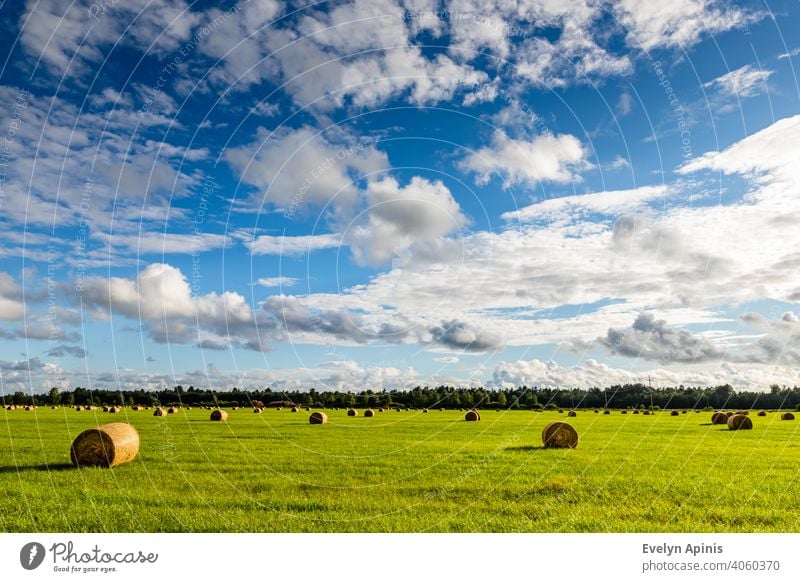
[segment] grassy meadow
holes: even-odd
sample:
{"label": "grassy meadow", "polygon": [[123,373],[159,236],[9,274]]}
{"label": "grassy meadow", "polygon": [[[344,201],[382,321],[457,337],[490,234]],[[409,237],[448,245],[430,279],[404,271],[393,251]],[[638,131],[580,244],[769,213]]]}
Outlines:
{"label": "grassy meadow", "polygon": [[[327,410],[329,424],[313,426],[308,423],[309,412],[230,410],[228,422],[210,422],[208,410],[195,409],[161,417],[152,417],[152,411],[123,409],[121,414],[40,407],[34,411],[0,410],[0,489],[3,493],[0,529],[5,532],[35,531],[110,532],[799,532],[800,498],[800,421],[781,421],[779,412],[758,418],[752,411],[753,431],[734,431],[710,424],[711,413],[637,415],[580,411],[575,419],[556,412],[481,411],[481,422],[465,422],[461,411],[388,411],[371,418],[346,416],[346,410]],[[141,445],[138,460],[112,469],[74,469],[69,463],[69,444],[84,429],[115,421],[129,421],[140,433]],[[568,420],[579,431],[580,441],[576,450],[541,449],[541,429],[553,420]]]}

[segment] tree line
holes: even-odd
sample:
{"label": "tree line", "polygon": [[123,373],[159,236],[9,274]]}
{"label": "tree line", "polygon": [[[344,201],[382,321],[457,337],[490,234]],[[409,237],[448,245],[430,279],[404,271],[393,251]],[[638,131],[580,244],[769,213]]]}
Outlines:
{"label": "tree line", "polygon": [[257,402],[268,404],[272,402],[292,403],[304,406],[338,408],[362,407],[441,408],[455,409],[468,408],[534,409],[549,408],[667,408],[686,409],[697,408],[776,409],[797,408],[800,404],[800,387],[770,386],[768,391],[739,391],[728,385],[701,388],[684,386],[652,388],[640,383],[611,386],[607,388],[565,389],[525,386],[496,390],[447,386],[419,386],[409,390],[343,392],[310,390],[279,391],[268,388],[260,390],[218,390],[179,386],[162,390],[119,390],[78,388],[63,391],[54,387],[44,395],[33,395],[18,391],[11,395],[0,395],[3,405],[49,405],[232,406],[251,406]]}

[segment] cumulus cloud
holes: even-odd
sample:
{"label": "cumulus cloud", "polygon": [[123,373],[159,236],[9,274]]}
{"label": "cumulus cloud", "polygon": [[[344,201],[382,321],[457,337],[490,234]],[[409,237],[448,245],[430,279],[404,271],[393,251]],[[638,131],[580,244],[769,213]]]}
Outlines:
{"label": "cumulus cloud", "polygon": [[767,81],[774,71],[761,69],[756,69],[751,65],[747,65],[738,69],[731,71],[702,85],[707,88],[715,88],[727,95],[740,98],[750,97],[758,95],[766,86]]}
{"label": "cumulus cloud", "polygon": [[428,332],[432,337],[432,343],[456,350],[470,352],[487,352],[499,350],[503,345],[502,337],[493,331],[481,328],[465,321],[451,320],[429,328]]}
{"label": "cumulus cloud", "polygon": [[491,146],[482,147],[466,156],[460,163],[461,169],[475,174],[477,184],[486,185],[494,175],[499,175],[507,186],[522,184],[534,186],[541,181],[550,181],[560,183],[568,182],[577,178],[576,172],[587,165],[587,152],[579,140],[571,135],[563,135],[559,136],[548,134],[538,136],[529,141],[524,139],[516,140],[509,137],[503,132],[498,130],[493,134]]}
{"label": "cumulus cloud", "polygon": [[290,287],[295,285],[298,279],[290,277],[280,276],[278,277],[262,277],[257,280],[257,284],[263,287],[267,288],[286,287]]}
{"label": "cumulus cloud", "polygon": [[69,356],[81,359],[85,358],[89,354],[86,350],[78,346],[62,345],[58,345],[47,350],[46,355],[53,358],[62,358]]}
{"label": "cumulus cloud", "polygon": [[238,237],[243,239],[245,245],[253,255],[300,256],[308,254],[318,250],[341,247],[344,243],[340,235],[328,234],[293,236],[284,236],[264,235],[256,236],[248,240],[245,234],[239,232]]}
{"label": "cumulus cloud", "polygon": [[686,330],[678,330],[669,326],[665,320],[656,320],[654,314],[640,314],[629,328],[610,328],[605,337],[599,340],[606,348],[620,355],[643,360],[684,363],[700,363],[725,359],[726,353],[711,342]]}

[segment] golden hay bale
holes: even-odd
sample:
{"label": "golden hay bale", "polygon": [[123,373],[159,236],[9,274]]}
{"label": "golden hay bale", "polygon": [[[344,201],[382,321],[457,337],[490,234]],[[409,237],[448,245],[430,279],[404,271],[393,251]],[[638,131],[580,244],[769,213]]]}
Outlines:
{"label": "golden hay bale", "polygon": [[89,406],[85,406],[85,410],[89,411],[93,411],[97,410],[97,406],[91,405],[87,405]]}
{"label": "golden hay bale", "polygon": [[92,466],[110,468],[134,460],[138,453],[140,440],[137,431],[128,423],[110,423],[91,429],[86,430],[79,434],[72,444],[70,451],[72,464],[78,467]]}
{"label": "golden hay bale", "polygon": [[683,414],[687,414],[687,412],[688,411],[684,410],[680,412]]}
{"label": "golden hay bale", "polygon": [[634,415],[638,415],[639,414],[639,410],[634,410],[633,413]]}
{"label": "golden hay bale", "polygon": [[712,416],[711,421],[713,425],[718,425],[727,424],[728,418],[728,414],[724,412],[715,412]]}
{"label": "golden hay bale", "polygon": [[252,409],[254,414],[260,414],[262,413],[262,409],[260,408],[254,408]]}
{"label": "golden hay bale", "polygon": [[282,410],[282,407],[276,407],[277,412],[278,411]]}
{"label": "golden hay bale", "polygon": [[167,411],[168,414],[173,414],[177,412],[177,409],[174,407],[170,407]]}
{"label": "golden hay bale", "polygon": [[210,417],[210,421],[227,421],[228,417],[228,413],[220,409],[215,409],[217,410],[212,411]]}
{"label": "golden hay bale", "polygon": [[378,411],[379,413],[383,413],[385,410],[384,408],[380,408]]}
{"label": "golden hay bale", "polygon": [[299,408],[297,406],[293,406],[290,411],[294,413],[299,412]]}
{"label": "golden hay bale", "polygon": [[558,413],[562,413],[564,412],[563,409],[558,409]]}
{"label": "golden hay bale", "polygon": [[164,415],[165,413],[165,411],[161,408],[159,407],[155,409],[154,412],[153,416],[159,417]]}
{"label": "golden hay bale", "polygon": [[76,412],[77,411],[81,411],[83,408],[79,405],[75,407]]}
{"label": "golden hay bale", "polygon": [[670,414],[672,416],[679,416],[680,413],[676,410],[672,410]]}
{"label": "golden hay bale", "polygon": [[428,413],[430,411],[426,408],[425,408],[421,411],[424,413]]}
{"label": "golden hay bale", "polygon": [[188,411],[193,409],[191,407],[187,407],[186,410]]}
{"label": "golden hay bale", "polygon": [[741,414],[734,414],[729,417],[727,421],[727,425],[730,430],[749,430],[753,428],[753,424],[751,419],[749,416]]}
{"label": "golden hay bale", "polygon": [[324,424],[328,422],[328,418],[326,414],[322,412],[315,412],[310,415],[309,420],[310,424]]}
{"label": "golden hay bale", "polygon": [[627,414],[628,412],[627,410],[623,410],[622,409],[621,414]]}
{"label": "golden hay bale", "polygon": [[349,409],[347,412],[347,416],[353,417],[358,416],[358,414],[357,410],[353,409]]}
{"label": "golden hay bale", "polygon": [[790,412],[786,412],[781,415],[781,420],[785,420],[789,421],[795,419],[795,416]]}
{"label": "golden hay bale", "polygon": [[120,412],[120,408],[115,406],[111,406],[113,407],[109,407],[108,412],[111,413],[116,413]]}
{"label": "golden hay bale", "polygon": [[737,411],[733,414],[749,416],[749,410],[746,410],[742,411]]}
{"label": "golden hay bale", "polygon": [[569,410],[567,416],[570,417],[576,417],[577,415],[576,411],[572,410]]}
{"label": "golden hay bale", "polygon": [[480,421],[481,418],[479,412],[475,410],[469,410],[465,416],[465,420],[468,421]]}
{"label": "golden hay bale", "polygon": [[763,417],[767,415],[768,414],[764,411],[762,410],[758,412],[758,416]]}
{"label": "golden hay bale", "polygon": [[140,410],[140,407],[135,405],[131,407],[131,410],[136,411]]}
{"label": "golden hay bale", "polygon": [[305,407],[305,411],[309,411],[312,409],[309,407]]}
{"label": "golden hay bale", "polygon": [[542,433],[542,440],[545,448],[576,448],[578,443],[578,435],[576,430],[570,424],[563,422],[552,422],[545,427]]}
{"label": "golden hay bale", "polygon": [[643,413],[644,416],[649,415],[651,414],[649,410],[645,410]]}
{"label": "golden hay bale", "polygon": [[606,415],[610,415],[610,413],[611,413],[609,409],[604,409],[603,414]]}
{"label": "golden hay bale", "polygon": [[8,404],[5,408],[5,410],[9,410],[8,411],[12,410],[12,407],[9,405]]}
{"label": "golden hay bale", "polygon": [[33,407],[29,405],[26,405],[24,408],[25,411],[29,411],[33,410]]}
{"label": "golden hay bale", "polygon": [[594,409],[594,413],[597,414],[599,414],[599,410],[598,409]]}
{"label": "golden hay bale", "polygon": [[51,409],[55,410],[59,409],[59,407],[54,405],[55,406],[51,406]]}
{"label": "golden hay bale", "polygon": [[365,410],[364,415],[366,417],[373,417],[375,413],[374,410],[370,409],[366,409],[368,410]]}
{"label": "golden hay bale", "polygon": [[231,409],[235,411],[236,410],[239,408],[235,406],[231,408]]}
{"label": "golden hay bale", "polygon": [[104,412],[108,412],[109,408],[110,407],[104,406],[102,408],[103,413]]}

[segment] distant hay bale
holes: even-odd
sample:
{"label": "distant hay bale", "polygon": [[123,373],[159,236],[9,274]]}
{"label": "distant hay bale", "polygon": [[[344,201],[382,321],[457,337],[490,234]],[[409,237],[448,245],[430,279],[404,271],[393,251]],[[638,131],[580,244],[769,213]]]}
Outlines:
{"label": "distant hay bale", "polygon": [[474,410],[469,410],[465,416],[465,420],[468,421],[480,421],[480,415],[478,411]]}
{"label": "distant hay bale", "polygon": [[237,406],[233,406],[231,409],[234,411],[238,409],[238,407]]}
{"label": "distant hay bale", "polygon": [[111,413],[117,413],[121,411],[122,410],[118,407],[114,406],[108,408],[108,412]]}
{"label": "distant hay bale", "polygon": [[558,413],[562,413],[564,412],[563,409],[558,409]]}
{"label": "distant hay bale", "polygon": [[440,411],[443,412],[445,411],[445,408],[440,408]]}
{"label": "distant hay bale", "polygon": [[294,405],[291,409],[291,412],[295,413],[299,412],[299,407],[295,406]]}
{"label": "distant hay bale", "polygon": [[[604,409],[603,414],[606,415],[610,415],[610,413],[611,413],[609,409]],[[624,410],[623,412],[625,412]]]}
{"label": "distant hay bale", "polygon": [[795,419],[795,415],[790,412],[786,412],[781,415],[781,420],[783,420],[790,421]]}
{"label": "distant hay bale", "polygon": [[170,407],[167,411],[168,414],[173,414],[177,412],[177,409],[174,407]]}
{"label": "distant hay bale", "polygon": [[165,415],[165,411],[161,408],[159,407],[154,410],[153,416],[159,417]]}
{"label": "distant hay bale", "polygon": [[255,408],[252,409],[254,414],[260,414],[264,411],[260,408],[255,407]]}
{"label": "distant hay bale", "polygon": [[9,405],[8,404],[5,408],[5,410],[9,410],[8,411],[12,410],[12,407]]}
{"label": "distant hay bale", "polygon": [[645,410],[643,413],[644,416],[649,415],[651,414],[649,410]]}
{"label": "distant hay bale", "polygon": [[186,410],[188,411],[193,409],[191,407],[187,407]]}
{"label": "distant hay bale", "polygon": [[137,432],[130,424],[118,422],[103,425],[96,428],[86,430],[79,434],[72,444],[70,451],[71,462],[77,467],[99,467],[110,468],[134,460],[138,453],[140,440]]}
{"label": "distant hay bale", "polygon": [[85,410],[89,411],[93,411],[97,410],[97,406],[91,405],[87,405],[89,406],[85,406]]}
{"label": "distant hay bale", "polygon": [[727,425],[729,430],[749,430],[753,428],[753,424],[751,419],[749,416],[741,414],[734,414],[729,417],[727,421]]}
{"label": "distant hay bale", "polygon": [[634,410],[633,413],[634,415],[638,415],[639,414],[639,410]]}
{"label": "distant hay bale", "polygon": [[379,413],[383,413],[385,410],[384,408],[380,408],[378,411]]}
{"label": "distant hay bale", "polygon": [[578,436],[577,432],[572,426],[565,422],[552,422],[545,427],[542,433],[542,440],[545,448],[576,448],[578,444]]}
{"label": "distant hay bale", "polygon": [[680,413],[676,410],[672,410],[670,414],[672,416],[679,416]]}
{"label": "distant hay bale", "polygon": [[131,410],[135,411],[139,411],[140,409],[140,407],[135,405],[131,407]]}
{"label": "distant hay bale", "polygon": [[698,409],[697,409],[696,408],[695,413],[699,413],[698,414],[702,411]]}
{"label": "distant hay bale", "polygon": [[712,416],[711,421],[713,425],[720,425],[727,424],[728,418],[728,414],[724,412],[715,412]]}
{"label": "distant hay bale", "polygon": [[758,416],[761,417],[763,417],[767,415],[768,414],[764,411],[762,410],[758,412]]}
{"label": "distant hay bale", "polygon": [[29,405],[26,405],[24,408],[25,411],[29,411],[33,410],[33,407]]}
{"label": "distant hay bale", "polygon": [[324,424],[328,422],[328,418],[326,414],[322,412],[315,412],[310,415],[309,420],[310,424]]}
{"label": "distant hay bale", "polygon": [[623,410],[622,409],[621,414],[627,414],[628,412],[627,410]]}
{"label": "distant hay bale", "polygon": [[396,413],[397,412],[401,412],[401,408],[397,407],[399,408],[395,408]]}
{"label": "distant hay bale", "polygon": [[276,407],[277,412],[278,411],[282,410],[282,407],[278,406],[280,407]]}
{"label": "distant hay bale", "polygon": [[570,417],[576,417],[577,415],[576,411],[572,410],[569,410],[567,416]]}
{"label": "distant hay bale", "polygon": [[737,411],[733,414],[749,416],[749,410],[746,410],[742,411]]}
{"label": "distant hay bale", "polygon": [[366,417],[373,417],[375,414],[374,410],[370,409],[366,409],[368,410],[365,410],[364,415]]}
{"label": "distant hay bale", "polygon": [[305,407],[305,411],[309,411],[312,409],[309,407]]}
{"label": "distant hay bale", "polygon": [[211,412],[210,417],[210,421],[227,421],[228,417],[228,413],[220,409],[216,409]]}
{"label": "distant hay bale", "polygon": [[430,411],[426,408],[425,408],[421,411],[424,413],[428,413]]}
{"label": "distant hay bale", "polygon": [[81,411],[82,409],[83,408],[79,405],[74,407],[76,411]]}
{"label": "distant hay bale", "polygon": [[54,405],[50,407],[52,408],[51,409],[55,410],[59,409],[59,407]]}
{"label": "distant hay bale", "polygon": [[349,409],[347,412],[347,416],[353,417],[358,416],[358,414],[357,410],[353,409]]}
{"label": "distant hay bale", "polygon": [[687,412],[688,411],[684,410],[680,412],[683,414],[687,414]]}
{"label": "distant hay bale", "polygon": [[109,408],[108,406],[103,406],[102,409],[103,412],[108,412]]}

